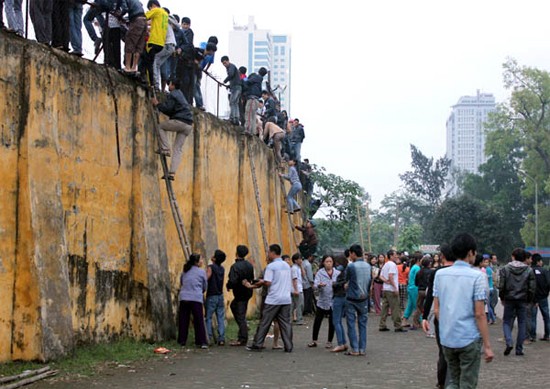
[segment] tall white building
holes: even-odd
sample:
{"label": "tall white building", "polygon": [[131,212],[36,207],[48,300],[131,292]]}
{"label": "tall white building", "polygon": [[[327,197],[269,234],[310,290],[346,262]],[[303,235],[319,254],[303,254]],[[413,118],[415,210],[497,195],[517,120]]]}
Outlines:
{"label": "tall white building", "polygon": [[[289,35],[273,35],[270,30],[257,28],[253,16],[248,16],[248,25],[238,25],[234,24],[234,28],[229,34],[229,45],[228,54],[230,61],[238,67],[245,66],[249,73],[256,72],[263,66],[270,71],[269,78],[272,90],[280,101],[282,109],[290,111],[290,96],[291,86],[290,82],[291,66],[291,40]],[[268,76],[265,76],[263,80],[268,81]]]}
{"label": "tall white building", "polygon": [[462,96],[456,105],[452,106],[452,111],[446,123],[447,133],[447,143],[446,154],[447,158],[451,159],[451,169],[474,173],[478,173],[478,167],[486,161],[485,148],[485,136],[484,123],[487,119],[488,113],[494,111],[496,107],[495,99],[493,95],[488,93],[480,93],[478,89],[476,96]]}

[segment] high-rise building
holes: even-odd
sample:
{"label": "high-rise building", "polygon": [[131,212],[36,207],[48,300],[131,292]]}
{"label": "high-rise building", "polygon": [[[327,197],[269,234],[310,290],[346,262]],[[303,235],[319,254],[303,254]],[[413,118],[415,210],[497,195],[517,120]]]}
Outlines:
{"label": "high-rise building", "polygon": [[[269,78],[270,84],[275,95],[280,100],[282,109],[290,111],[290,96],[291,86],[290,82],[291,68],[291,40],[289,35],[273,35],[270,30],[257,28],[253,16],[248,16],[248,25],[240,25],[234,24],[234,28],[229,34],[229,45],[228,54],[230,61],[238,67],[243,66],[247,67],[248,73],[257,72],[259,68],[264,67],[270,71]],[[268,81],[268,76],[266,76],[264,81]]]}
{"label": "high-rise building", "polygon": [[447,158],[451,159],[451,169],[457,171],[461,171],[477,173],[479,166],[486,161],[485,148],[485,133],[484,124],[487,120],[488,114],[496,109],[495,97],[491,94],[478,92],[475,96],[462,96],[456,105],[452,106],[452,111],[446,123],[447,133],[447,143],[446,154]]}

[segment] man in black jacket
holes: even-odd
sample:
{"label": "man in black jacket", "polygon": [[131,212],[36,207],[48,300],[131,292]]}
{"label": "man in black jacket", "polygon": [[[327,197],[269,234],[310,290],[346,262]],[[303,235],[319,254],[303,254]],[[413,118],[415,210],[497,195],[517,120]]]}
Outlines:
{"label": "man in black jacket", "polygon": [[248,339],[248,331],[246,317],[248,302],[253,294],[252,290],[243,285],[243,281],[253,282],[254,276],[254,270],[252,264],[248,261],[245,258],[249,251],[247,247],[243,245],[239,245],[236,249],[236,258],[235,263],[231,266],[228,278],[227,286],[228,290],[233,290],[234,300],[231,302],[230,307],[235,320],[239,328],[238,336],[238,340],[230,343],[231,346],[246,346]]}
{"label": "man in black jacket", "polygon": [[223,66],[226,67],[227,75],[223,82],[225,84],[229,82],[228,87],[230,91],[230,122],[235,125],[239,125],[239,102],[242,90],[242,84],[240,76],[240,73],[235,65],[230,62],[228,56],[223,56],[221,59]]}
{"label": "man in black jacket", "polygon": [[535,273],[536,282],[535,303],[531,312],[531,338],[536,338],[537,314],[537,306],[540,310],[543,318],[544,326],[544,336],[539,340],[546,341],[550,341],[550,320],[548,298],[550,291],[550,273],[542,267],[543,263],[541,255],[535,252],[532,257],[534,275]]}
{"label": "man in black jacket", "polygon": [[193,114],[188,103],[180,89],[179,81],[173,79],[169,85],[169,89],[170,93],[164,103],[160,104],[156,98],[152,98],[152,103],[163,113],[169,117],[169,120],[162,122],[159,127],[159,149],[157,153],[167,156],[171,155],[169,145],[167,132],[177,132],[173,147],[173,155],[171,160],[170,169],[168,176],[162,178],[173,180],[182,157],[182,148],[187,136],[193,131]]}
{"label": "man in black jacket", "polygon": [[305,137],[304,126],[300,122],[298,118],[294,118],[293,125],[290,139],[291,143],[292,152],[291,153],[296,161],[298,161],[298,166],[300,166],[301,158],[301,148],[303,141]]}
{"label": "man in black jacket", "polygon": [[245,107],[245,133],[252,135],[257,133],[256,128],[257,119],[256,116],[256,112],[258,108],[258,101],[261,96],[262,90],[263,77],[267,74],[267,70],[263,67],[259,69],[258,73],[254,73],[250,74],[244,83],[244,87],[247,99]]}
{"label": "man in black jacket", "polygon": [[506,348],[503,355],[509,355],[513,348],[512,333],[513,321],[516,316],[518,319],[518,332],[516,344],[516,355],[520,356],[524,355],[523,350],[523,342],[526,336],[526,314],[527,304],[533,301],[535,296],[536,286],[535,276],[532,270],[525,262],[528,257],[528,253],[524,250],[520,248],[516,248],[512,253],[512,261],[500,270],[499,295],[504,306],[503,321],[503,330],[506,341]]}

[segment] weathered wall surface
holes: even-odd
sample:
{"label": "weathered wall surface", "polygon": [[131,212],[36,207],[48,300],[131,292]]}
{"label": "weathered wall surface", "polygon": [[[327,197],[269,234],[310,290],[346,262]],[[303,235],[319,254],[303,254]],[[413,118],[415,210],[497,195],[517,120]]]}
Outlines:
{"label": "weathered wall surface", "polygon": [[[164,340],[175,335],[175,313],[180,272],[185,261],[171,214],[158,157],[155,153],[156,141],[152,124],[154,116],[144,90],[119,75],[100,66],[0,32],[0,117],[0,360],[48,360],[65,354],[79,343],[108,340],[120,336]],[[258,270],[266,263],[246,144],[250,141],[256,166],[268,242],[282,244],[286,252],[294,252],[295,242],[291,227],[284,211],[284,190],[277,179],[272,152],[256,139],[246,138],[208,114],[196,113],[194,131],[184,146],[184,155],[174,186],[193,250],[209,258],[217,247],[227,252],[226,270],[232,265],[236,244],[247,244]],[[117,155],[117,141],[120,158],[120,167]]]}

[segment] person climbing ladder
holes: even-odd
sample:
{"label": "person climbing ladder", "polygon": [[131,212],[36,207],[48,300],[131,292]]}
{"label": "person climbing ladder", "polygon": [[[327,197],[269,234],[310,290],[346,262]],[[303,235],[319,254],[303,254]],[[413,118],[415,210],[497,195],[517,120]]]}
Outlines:
{"label": "person climbing ladder", "polygon": [[171,151],[169,147],[167,132],[177,132],[172,151],[173,152],[168,177],[162,177],[171,180],[175,180],[175,174],[182,158],[182,149],[188,135],[192,132],[193,126],[193,114],[188,103],[180,89],[179,81],[175,80],[171,80],[169,86],[170,93],[164,103],[160,104],[155,96],[151,100],[153,105],[161,112],[170,117],[169,120],[160,123],[159,130],[159,149],[155,152],[167,156],[171,156]]}

